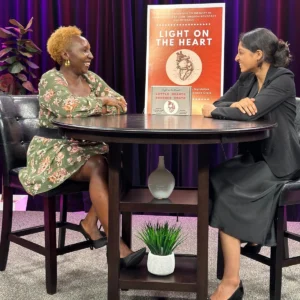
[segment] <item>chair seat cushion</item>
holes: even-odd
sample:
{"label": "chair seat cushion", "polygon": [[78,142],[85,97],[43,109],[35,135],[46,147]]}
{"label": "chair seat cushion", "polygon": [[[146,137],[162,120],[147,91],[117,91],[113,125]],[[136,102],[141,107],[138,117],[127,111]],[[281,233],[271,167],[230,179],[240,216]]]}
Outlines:
{"label": "chair seat cushion", "polygon": [[[49,197],[58,195],[63,194],[70,194],[79,192],[88,191],[89,189],[89,182],[79,182],[71,180],[66,180],[66,181],[56,188],[55,188],[44,193],[39,194],[40,196],[44,196]],[[23,168],[15,168],[10,171],[10,187],[25,191],[22,185],[19,180],[18,175],[20,171]]]}
{"label": "chair seat cushion", "polygon": [[300,204],[300,179],[292,181],[291,181],[285,184],[282,189],[279,201],[279,206],[291,205]]}

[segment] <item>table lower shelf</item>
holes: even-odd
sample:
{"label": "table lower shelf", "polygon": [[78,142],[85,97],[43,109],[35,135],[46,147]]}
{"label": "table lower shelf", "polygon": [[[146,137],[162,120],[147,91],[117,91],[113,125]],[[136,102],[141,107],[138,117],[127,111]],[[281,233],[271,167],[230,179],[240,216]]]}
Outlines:
{"label": "table lower shelf", "polygon": [[149,190],[144,188],[140,188],[134,189],[133,187],[120,202],[120,212],[140,212],[163,213],[184,213],[197,214],[198,194],[197,189],[175,189],[167,200],[162,200],[154,199]]}
{"label": "table lower shelf", "polygon": [[120,276],[119,283],[121,289],[131,289],[171,291],[196,292],[197,285],[196,280],[197,276],[196,275],[197,272],[196,267],[197,265],[196,260],[196,256],[179,255],[175,255],[175,270],[173,274],[166,276],[155,276],[148,272],[147,267],[147,254],[142,262],[135,268],[131,269],[124,269],[120,270]]}

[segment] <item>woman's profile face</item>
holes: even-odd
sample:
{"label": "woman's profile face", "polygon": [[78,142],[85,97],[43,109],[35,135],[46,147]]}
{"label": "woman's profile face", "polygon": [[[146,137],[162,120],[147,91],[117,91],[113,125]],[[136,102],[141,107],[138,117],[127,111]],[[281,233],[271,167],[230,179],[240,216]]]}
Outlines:
{"label": "woman's profile face", "polygon": [[238,62],[241,70],[241,72],[253,72],[258,67],[258,63],[259,59],[258,53],[254,53],[247,49],[242,46],[241,41],[238,46],[238,52],[235,58],[235,61]]}
{"label": "woman's profile face", "polygon": [[82,74],[87,73],[88,70],[90,66],[90,64],[93,58],[91,51],[89,42],[84,37],[78,36],[74,36],[71,43],[66,52],[67,52],[70,62],[70,68],[77,74]]}

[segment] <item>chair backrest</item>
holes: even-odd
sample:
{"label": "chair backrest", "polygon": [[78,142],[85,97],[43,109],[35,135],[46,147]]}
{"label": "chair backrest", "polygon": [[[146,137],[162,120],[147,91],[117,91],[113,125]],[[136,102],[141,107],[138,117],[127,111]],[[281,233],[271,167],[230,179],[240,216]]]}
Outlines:
{"label": "chair backrest", "polygon": [[39,110],[39,103],[37,95],[21,95],[23,96],[15,95],[0,95],[0,152],[2,164],[3,182],[5,186],[7,184],[6,180],[8,180],[9,171],[14,168],[22,167],[26,166],[26,155],[29,143],[36,134],[39,127],[39,122],[38,118]]}
{"label": "chair backrest", "polygon": [[296,97],[296,113],[295,124],[299,139],[300,141],[300,97]]}

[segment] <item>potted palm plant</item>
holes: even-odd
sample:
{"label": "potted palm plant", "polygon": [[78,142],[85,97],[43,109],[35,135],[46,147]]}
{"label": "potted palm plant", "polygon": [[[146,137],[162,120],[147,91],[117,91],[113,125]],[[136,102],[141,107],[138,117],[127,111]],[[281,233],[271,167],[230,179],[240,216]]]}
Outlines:
{"label": "potted palm plant", "polygon": [[37,93],[37,91],[31,83],[30,78],[36,78],[36,75],[31,71],[40,68],[30,60],[35,55],[41,53],[41,49],[37,46],[36,46],[32,40],[22,37],[33,29],[30,29],[33,21],[32,17],[25,27],[16,20],[11,18],[9,21],[13,26],[6,27],[4,28],[0,27],[0,38],[5,40],[1,44],[2,49],[0,51],[0,91],[9,94],[25,94],[26,92]]}
{"label": "potted palm plant", "polygon": [[174,252],[175,248],[179,246],[185,239],[181,234],[182,228],[179,226],[174,225],[170,226],[167,221],[163,224],[155,223],[157,224],[152,224],[148,221],[142,229],[138,234],[137,237],[145,243],[150,250],[148,255],[147,266],[148,271],[154,275],[165,276],[173,273],[175,268],[175,259]]}

